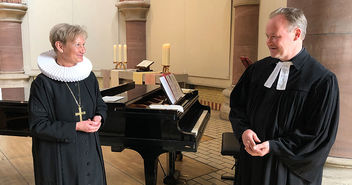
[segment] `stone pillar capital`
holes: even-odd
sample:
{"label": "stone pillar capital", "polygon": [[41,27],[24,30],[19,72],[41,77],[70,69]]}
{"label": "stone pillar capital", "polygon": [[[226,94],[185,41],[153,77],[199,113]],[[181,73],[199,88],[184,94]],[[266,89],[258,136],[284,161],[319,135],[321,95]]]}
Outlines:
{"label": "stone pillar capital", "polygon": [[118,2],[116,5],[116,6],[120,12],[121,11],[125,16],[125,20],[128,21],[146,21],[146,16],[150,6],[149,2],[141,1],[137,1],[126,1]]}
{"label": "stone pillar capital", "polygon": [[246,5],[258,5],[260,4],[259,0],[234,0],[234,7]]}
{"label": "stone pillar capital", "polygon": [[22,19],[26,13],[28,7],[26,5],[17,3],[8,3],[0,2],[0,22],[15,22],[22,23]]}

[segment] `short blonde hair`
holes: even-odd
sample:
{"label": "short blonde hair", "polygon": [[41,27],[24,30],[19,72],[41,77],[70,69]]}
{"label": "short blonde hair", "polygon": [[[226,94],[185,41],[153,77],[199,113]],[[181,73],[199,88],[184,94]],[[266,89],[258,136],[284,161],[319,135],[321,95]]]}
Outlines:
{"label": "short blonde hair", "polygon": [[49,39],[54,50],[57,51],[55,44],[58,41],[63,42],[61,43],[66,44],[67,41],[73,41],[78,35],[82,35],[86,38],[85,39],[89,36],[88,35],[85,29],[79,25],[72,25],[65,23],[60,23],[62,24],[58,24],[53,27],[50,32]]}
{"label": "short blonde hair", "polygon": [[275,10],[270,14],[269,18],[272,18],[278,15],[282,15],[285,17],[289,24],[289,31],[291,31],[296,27],[298,27],[301,31],[302,40],[304,40],[306,34],[307,24],[307,20],[302,10],[297,8],[289,7],[285,8],[279,8]]}

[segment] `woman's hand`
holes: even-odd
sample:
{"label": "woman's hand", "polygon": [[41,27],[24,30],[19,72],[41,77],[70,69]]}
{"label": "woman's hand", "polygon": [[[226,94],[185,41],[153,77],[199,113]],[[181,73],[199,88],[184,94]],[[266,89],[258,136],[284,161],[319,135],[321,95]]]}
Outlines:
{"label": "woman's hand", "polygon": [[101,123],[102,117],[99,115],[95,115],[93,118],[94,123],[95,122],[97,122]]}
{"label": "woman's hand", "polygon": [[76,124],[76,130],[79,131],[90,133],[98,131],[101,125],[101,116],[95,116],[93,119],[93,121],[89,119],[84,121],[78,122]]}

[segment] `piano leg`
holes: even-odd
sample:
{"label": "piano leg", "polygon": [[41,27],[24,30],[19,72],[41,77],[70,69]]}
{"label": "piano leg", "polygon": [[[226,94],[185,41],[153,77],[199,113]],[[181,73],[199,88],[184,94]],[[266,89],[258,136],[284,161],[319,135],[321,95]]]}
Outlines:
{"label": "piano leg", "polygon": [[146,185],[156,185],[157,176],[158,160],[157,161],[158,156],[156,155],[154,156],[145,156],[144,159],[144,163],[145,179]]}
{"label": "piano leg", "polygon": [[175,170],[176,152],[170,152],[169,151],[168,156],[168,174],[163,180],[164,184],[170,185],[174,185],[178,183],[178,179],[180,175],[179,171],[177,171]]}
{"label": "piano leg", "polygon": [[143,146],[139,148],[137,147],[133,147],[142,157],[144,161],[144,165],[145,181],[146,185],[156,185],[157,179],[158,160],[158,156],[162,153],[166,152],[165,151],[154,149],[156,148],[144,148]]}

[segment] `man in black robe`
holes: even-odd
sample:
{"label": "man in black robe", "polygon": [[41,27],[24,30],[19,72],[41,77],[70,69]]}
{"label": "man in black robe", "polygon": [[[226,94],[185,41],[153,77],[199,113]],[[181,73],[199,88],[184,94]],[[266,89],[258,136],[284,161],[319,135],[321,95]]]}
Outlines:
{"label": "man in black robe", "polygon": [[335,75],[310,56],[306,49],[302,47],[306,31],[307,21],[302,11],[295,8],[280,8],[271,13],[266,29],[267,43],[271,56],[263,59],[249,66],[236,85],[230,96],[230,104],[231,110],[229,116],[235,135],[241,143],[237,185],[321,185],[323,167],[336,136],[338,126],[339,108],[339,93],[337,80]]}

